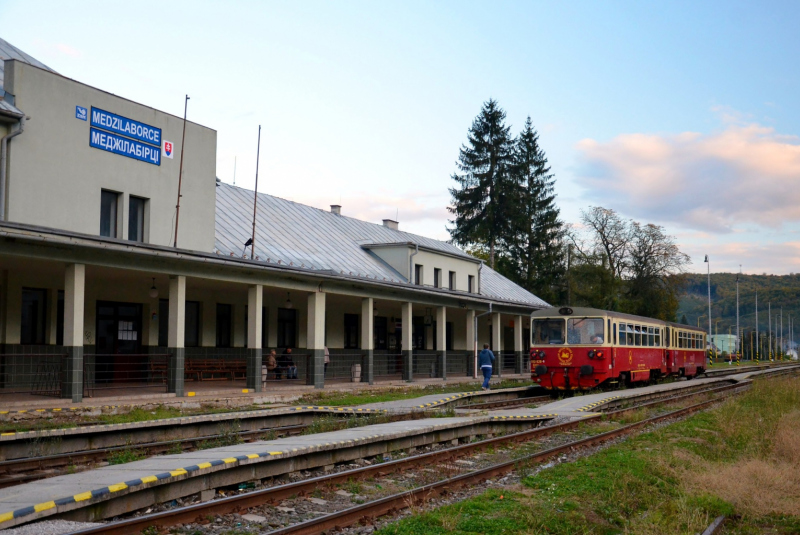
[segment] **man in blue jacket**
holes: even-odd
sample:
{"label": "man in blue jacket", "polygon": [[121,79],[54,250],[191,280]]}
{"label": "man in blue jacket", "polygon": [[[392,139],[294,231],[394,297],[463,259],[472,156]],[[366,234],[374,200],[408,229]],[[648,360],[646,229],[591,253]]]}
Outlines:
{"label": "man in blue jacket", "polygon": [[484,377],[484,381],[482,387],[483,390],[489,390],[489,382],[492,375],[493,363],[495,361],[495,357],[488,344],[484,344],[484,349],[480,352],[478,360],[479,367],[480,367]]}

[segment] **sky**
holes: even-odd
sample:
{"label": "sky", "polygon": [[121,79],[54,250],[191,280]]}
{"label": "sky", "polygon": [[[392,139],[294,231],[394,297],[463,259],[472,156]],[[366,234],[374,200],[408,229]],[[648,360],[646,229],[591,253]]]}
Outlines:
{"label": "sky", "polygon": [[800,272],[800,68],[800,1],[732,1],[455,1],[111,2],[0,0],[0,36],[65,76],[179,116],[189,94],[188,118],[217,131],[217,177],[251,190],[254,184],[258,125],[263,126],[258,190],[321,208],[342,204],[342,214],[376,222],[397,217],[403,230],[448,240],[448,206],[457,156],[473,120],[489,97],[498,100],[515,135],[530,115],[556,178],[557,202],[565,222],[575,224],[588,206],[604,206],[638,221],[663,225],[693,261],[689,271],[706,271],[704,255],[710,255],[712,271],[778,274]]}

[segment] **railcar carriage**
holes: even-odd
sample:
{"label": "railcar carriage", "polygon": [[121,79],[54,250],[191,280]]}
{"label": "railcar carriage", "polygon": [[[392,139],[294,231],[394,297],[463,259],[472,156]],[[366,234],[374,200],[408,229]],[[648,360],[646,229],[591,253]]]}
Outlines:
{"label": "railcar carriage", "polygon": [[588,389],[604,384],[629,384],[645,382],[668,376],[683,376],[690,378],[704,372],[706,337],[705,331],[693,327],[644,317],[590,308],[574,307],[564,307],[539,310],[531,315],[530,361],[532,378],[542,386],[552,390]]}

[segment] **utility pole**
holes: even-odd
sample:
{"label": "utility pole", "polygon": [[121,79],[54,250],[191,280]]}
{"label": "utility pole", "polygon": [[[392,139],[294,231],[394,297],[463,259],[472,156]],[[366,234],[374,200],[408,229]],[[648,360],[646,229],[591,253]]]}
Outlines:
{"label": "utility pole", "polygon": [[711,302],[710,279],[710,265],[709,256],[705,254],[705,258],[704,262],[708,264],[708,324],[709,322],[708,330],[709,336],[710,338],[712,333],[711,328]]}
{"label": "utility pole", "polygon": [[736,347],[737,355],[740,351],[741,347],[740,333],[739,314],[739,282],[741,271],[741,264],[740,266],[740,271],[736,277],[736,333],[737,331]]}
{"label": "utility pole", "polygon": [[[757,292],[756,290],[755,299],[755,305],[756,327],[756,341],[758,345],[759,341],[759,336],[758,313],[758,307]],[[757,362],[759,358],[759,356],[758,346],[755,351],[755,356]]]}
{"label": "utility pole", "polygon": [[767,337],[769,357],[769,361],[772,362],[773,355],[772,352],[772,343],[771,330],[772,326],[771,321],[771,301],[768,301],[768,314],[769,318],[768,323],[768,335]]}
{"label": "utility pole", "polygon": [[260,157],[260,139],[261,125],[259,125],[258,130],[257,155],[257,159],[255,176],[254,199],[254,206],[252,230],[251,256],[251,260],[254,259],[254,253],[256,245],[256,227],[257,205],[258,170]]}

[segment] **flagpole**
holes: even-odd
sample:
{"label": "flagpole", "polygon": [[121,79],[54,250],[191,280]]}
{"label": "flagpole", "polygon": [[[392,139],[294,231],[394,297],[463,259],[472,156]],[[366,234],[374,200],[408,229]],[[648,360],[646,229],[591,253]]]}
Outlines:
{"label": "flagpole", "polygon": [[188,106],[188,101],[190,98],[187,93],[185,97],[185,110],[183,124],[183,130],[181,142],[181,154],[179,170],[179,181],[176,208],[175,231],[173,247],[177,248],[177,243],[179,219],[180,203],[181,197],[182,175],[183,164],[185,148],[185,141],[186,121]]}
{"label": "flagpole", "polygon": [[258,173],[259,162],[260,156],[260,137],[261,125],[259,125],[258,130],[257,157],[255,180],[254,197],[254,209],[252,229],[251,258],[254,259],[254,253],[256,245],[256,224],[257,202]]}

